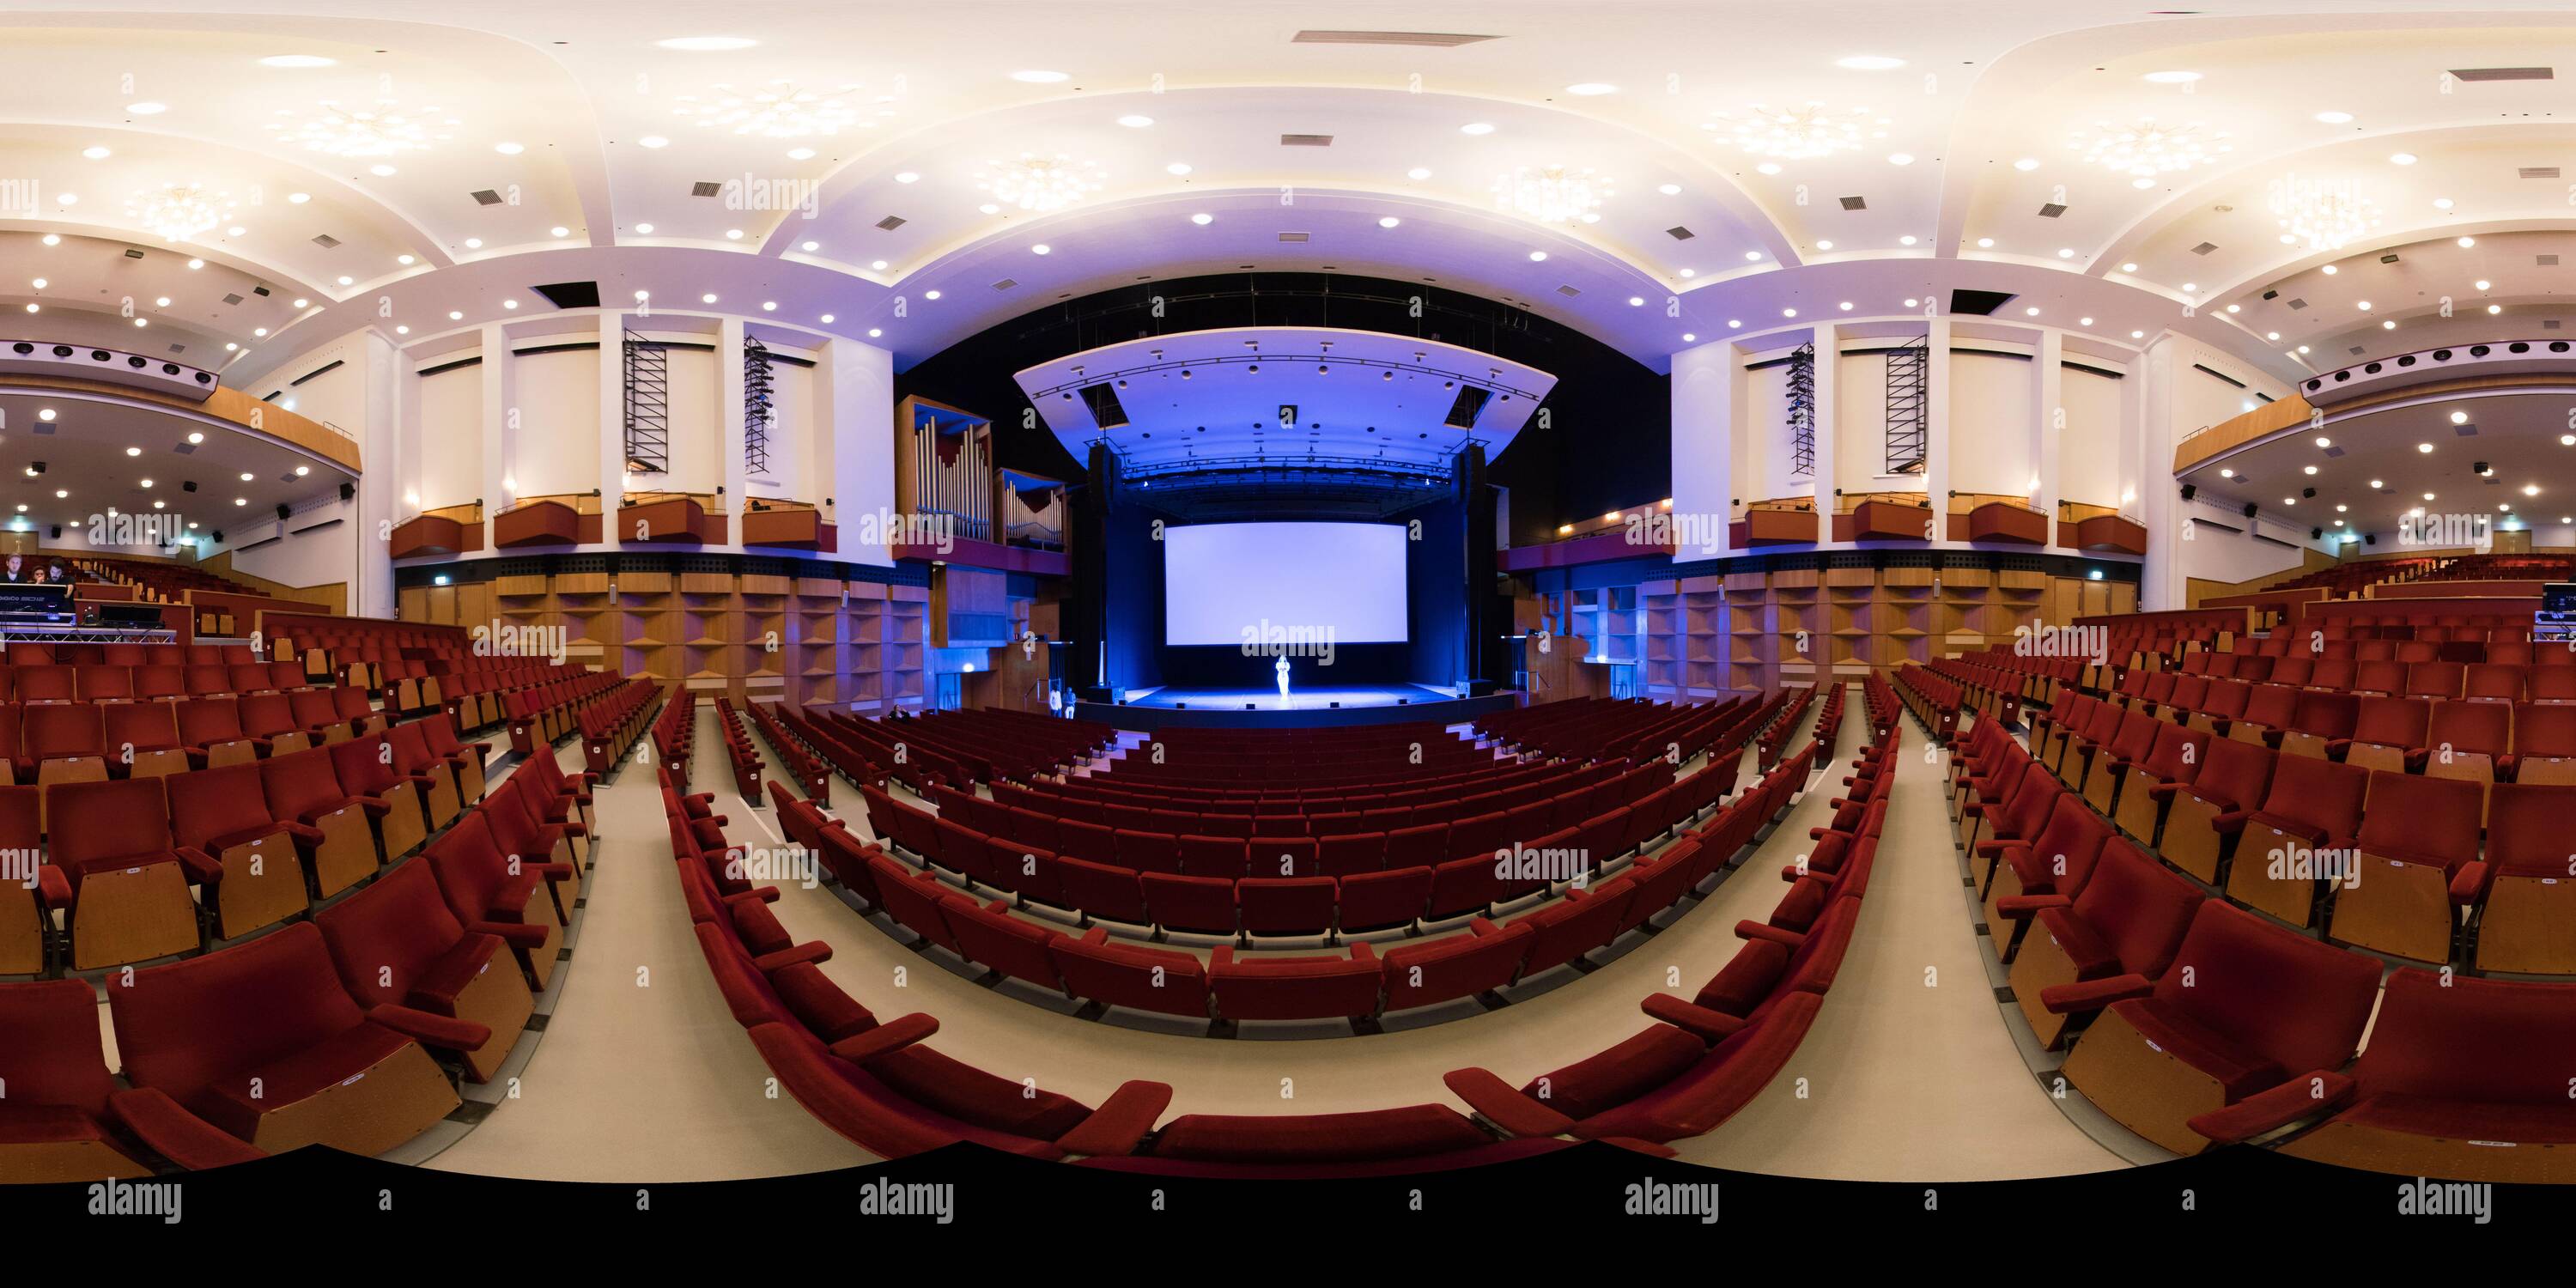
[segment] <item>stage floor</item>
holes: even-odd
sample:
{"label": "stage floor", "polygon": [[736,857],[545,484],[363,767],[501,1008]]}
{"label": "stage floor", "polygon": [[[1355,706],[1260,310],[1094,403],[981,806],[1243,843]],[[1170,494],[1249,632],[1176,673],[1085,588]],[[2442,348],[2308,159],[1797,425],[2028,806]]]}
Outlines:
{"label": "stage floor", "polygon": [[1398,706],[1400,700],[1414,705],[1452,701],[1453,693],[1423,685],[1401,684],[1388,686],[1337,686],[1321,688],[1295,688],[1284,701],[1275,687],[1261,690],[1163,687],[1128,697],[1126,706],[1173,709],[1242,711],[1250,703],[1256,711],[1310,711],[1331,710],[1337,702],[1341,709],[1349,709]]}

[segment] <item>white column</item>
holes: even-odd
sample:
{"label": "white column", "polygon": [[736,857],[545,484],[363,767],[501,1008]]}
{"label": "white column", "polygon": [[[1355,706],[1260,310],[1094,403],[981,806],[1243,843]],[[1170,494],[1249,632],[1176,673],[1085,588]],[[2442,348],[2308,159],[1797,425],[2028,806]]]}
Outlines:
{"label": "white column", "polygon": [[[828,449],[818,467],[841,530],[839,557],[846,561],[891,566],[892,560],[881,539],[894,506],[892,354],[880,348],[845,339],[833,339],[820,347],[816,372],[816,414],[828,428],[821,432]],[[862,535],[879,538],[863,544]]]}
{"label": "white column", "polygon": [[483,500],[488,514],[507,508],[514,499],[512,489],[518,433],[515,367],[505,326],[495,323],[481,326],[481,409]]}
{"label": "white column", "polygon": [[611,309],[599,315],[599,423],[597,429],[602,537],[608,547],[615,548],[618,535],[614,528],[627,476],[624,428],[624,352],[626,323],[630,313]]}
{"label": "white column", "polygon": [[1926,408],[1927,420],[1925,477],[1927,498],[1938,517],[1940,539],[1947,540],[1948,495],[1952,480],[1950,394],[1952,380],[1951,355],[1952,323],[1946,315],[1935,315],[1927,319],[1927,355]]}
{"label": "white column", "polygon": [[2078,432],[2088,434],[2088,441],[2068,445],[2063,392],[2063,333],[2051,327],[2038,333],[2034,347],[2031,459],[2038,486],[2027,498],[2054,524],[2060,492],[2059,463],[2062,450],[2093,452],[2110,449],[2110,443],[2099,439],[2099,429]]}
{"label": "white column", "polygon": [[[2185,521],[2170,469],[2175,442],[2175,371],[2170,337],[2159,337],[2133,363],[2133,376],[2143,383],[2138,397],[2144,458],[2153,468],[2143,489],[2141,511],[2147,532],[2148,551],[2142,572],[2140,603],[2141,611],[2164,611],[2185,607]],[[2193,541],[2230,539],[2227,533],[2205,530],[2192,534]]]}
{"label": "white column", "polygon": [[346,610],[361,616],[392,618],[397,604],[388,539],[393,525],[417,513],[419,506],[404,507],[397,483],[401,479],[418,480],[421,445],[412,427],[418,424],[418,381],[411,364],[389,338],[371,330],[363,335],[361,346],[366,414],[361,427],[361,459],[363,471],[355,486],[355,505],[344,504],[346,539],[354,541],[354,572]]}
{"label": "white column", "polygon": [[1720,556],[1729,550],[1728,524],[1734,516],[1735,461],[1744,382],[1741,359],[1733,343],[1721,340],[1674,354],[1672,376],[1671,512],[1683,546],[1674,556],[1679,562]]}
{"label": "white column", "polygon": [[717,476],[723,483],[717,503],[730,518],[727,549],[741,549],[740,514],[749,474],[745,458],[744,356],[745,323],[739,318],[729,317],[721,321],[717,345],[716,397],[717,432],[721,455]]}
{"label": "white column", "polygon": [[1820,322],[1814,327],[1814,440],[1815,490],[1822,537],[1831,539],[1831,516],[1839,509],[1834,491],[1839,487],[1837,437],[1839,361],[1839,329],[1834,323]]}

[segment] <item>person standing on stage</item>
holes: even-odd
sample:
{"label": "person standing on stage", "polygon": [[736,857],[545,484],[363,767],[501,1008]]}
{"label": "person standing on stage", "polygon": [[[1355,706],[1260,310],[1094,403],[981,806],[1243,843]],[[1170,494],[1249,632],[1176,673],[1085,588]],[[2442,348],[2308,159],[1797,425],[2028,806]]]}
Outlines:
{"label": "person standing on stage", "polygon": [[1283,652],[1277,659],[1274,665],[1281,701],[1284,707],[1288,702],[1290,697],[1290,663]]}

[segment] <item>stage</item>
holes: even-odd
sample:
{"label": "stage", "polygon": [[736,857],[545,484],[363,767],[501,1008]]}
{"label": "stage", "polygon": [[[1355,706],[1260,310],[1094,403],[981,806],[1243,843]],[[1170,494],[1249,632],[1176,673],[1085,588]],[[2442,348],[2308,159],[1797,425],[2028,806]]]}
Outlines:
{"label": "stage", "polygon": [[1277,689],[1188,688],[1169,686],[1139,692],[1120,704],[1078,703],[1078,717],[1132,730],[1150,731],[1164,727],[1279,728],[1424,722],[1457,723],[1515,705],[1519,697],[1511,692],[1461,700],[1443,690],[1422,685],[1396,684],[1294,689],[1284,703]]}

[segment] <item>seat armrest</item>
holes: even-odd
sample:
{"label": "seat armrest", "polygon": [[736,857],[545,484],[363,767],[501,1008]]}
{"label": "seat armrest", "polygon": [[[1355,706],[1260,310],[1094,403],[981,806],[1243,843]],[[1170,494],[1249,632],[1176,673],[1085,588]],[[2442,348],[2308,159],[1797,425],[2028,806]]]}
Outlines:
{"label": "seat armrest", "polygon": [[489,1026],[482,1023],[438,1015],[401,1005],[381,1004],[367,1009],[365,1019],[425,1045],[460,1051],[479,1051],[494,1036]]}
{"label": "seat armrest", "polygon": [[269,1157],[264,1151],[202,1120],[158,1088],[139,1088],[111,1091],[107,1105],[116,1121],[160,1156],[189,1170],[205,1170]]}
{"label": "seat armrest", "polygon": [[2044,909],[2057,908],[2071,908],[2072,900],[2066,896],[2054,894],[2007,896],[1997,901],[1997,911],[2003,915],[2017,919],[2027,918]]}
{"label": "seat armrest", "polygon": [[74,893],[65,872],[52,864],[40,864],[36,871],[36,893],[42,906],[50,908],[70,907],[74,900]]}
{"label": "seat armrest", "polygon": [[2187,1122],[2192,1130],[2221,1145],[2239,1143],[2278,1129],[2310,1116],[2334,1110],[2351,1097],[2358,1084],[2341,1073],[2319,1070],[2286,1081],[2222,1109],[2196,1115]]}
{"label": "seat armrest", "polygon": [[219,882],[224,874],[220,863],[200,850],[193,847],[177,847],[172,852],[189,875],[189,881],[199,884],[211,884]]}
{"label": "seat armrest", "polygon": [[832,951],[829,945],[821,941],[810,941],[755,957],[753,963],[764,975],[798,964],[818,964],[831,959]]}
{"label": "seat armrest", "polygon": [[1086,1119],[1054,1142],[1067,1153],[1088,1156],[1122,1156],[1132,1153],[1145,1134],[1151,1130],[1172,1099],[1175,1091],[1170,1084],[1133,1079],[1123,1084]]}
{"label": "seat armrest", "polygon": [[1794,950],[1804,942],[1805,934],[1772,926],[1766,923],[1743,919],[1736,924],[1735,933],[1739,938],[1750,940],[1768,940]]}
{"label": "seat armrest", "polygon": [[2150,996],[2154,985],[2139,974],[2123,974],[2100,979],[2047,986],[2040,991],[2040,1000],[2049,1013],[2061,1015],[2098,1010],[2114,1002]]}
{"label": "seat armrest", "polygon": [[1451,1071],[1443,1076],[1444,1084],[1479,1114],[1517,1137],[1551,1137],[1565,1134],[1575,1126],[1575,1120],[1529,1098],[1480,1066]]}
{"label": "seat armrest", "polygon": [[854,1063],[861,1064],[924,1040],[938,1031],[938,1021],[925,1013],[915,1012],[837,1042],[829,1047],[833,1054]]}
{"label": "seat armrest", "polygon": [[2453,903],[2465,906],[2475,904],[2483,894],[2488,880],[2489,864],[2482,860],[2467,862],[2453,877],[2449,889],[2449,897]]}
{"label": "seat armrest", "polygon": [[521,923],[503,923],[479,921],[467,923],[465,929],[470,933],[490,935],[516,948],[533,950],[543,946],[550,931],[546,926]]}
{"label": "seat armrest", "polygon": [[1658,992],[1645,996],[1640,1007],[1648,1016],[1686,1031],[1706,1043],[1714,1045],[1744,1028],[1747,1023],[1741,1018],[1703,1007],[1672,994]]}

